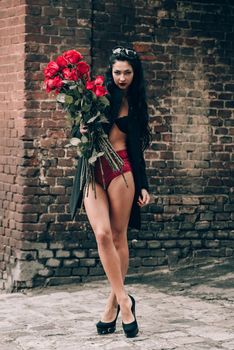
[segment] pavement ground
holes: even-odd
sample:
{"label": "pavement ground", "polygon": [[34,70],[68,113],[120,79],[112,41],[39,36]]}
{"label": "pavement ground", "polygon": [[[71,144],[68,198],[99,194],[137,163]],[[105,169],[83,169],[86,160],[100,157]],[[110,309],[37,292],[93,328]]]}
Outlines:
{"label": "pavement ground", "polygon": [[121,324],[121,317],[119,317],[116,333],[102,336],[97,334],[95,324],[99,319],[104,307],[109,291],[109,285],[104,278],[100,281],[77,285],[67,285],[63,286],[32,289],[10,294],[0,293],[0,350],[90,350],[94,349],[107,350],[213,350],[219,349],[234,350],[234,259],[223,260],[218,259],[211,262],[194,266],[189,266],[171,271],[165,269],[149,275],[128,278],[127,283],[128,292],[135,296],[137,303],[137,318],[140,330],[139,335],[135,338],[129,339],[124,336]]}

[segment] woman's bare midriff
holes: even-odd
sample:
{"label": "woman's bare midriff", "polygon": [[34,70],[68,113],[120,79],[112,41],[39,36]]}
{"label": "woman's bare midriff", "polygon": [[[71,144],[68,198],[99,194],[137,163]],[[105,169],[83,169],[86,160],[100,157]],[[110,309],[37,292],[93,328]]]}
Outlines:
{"label": "woman's bare midriff", "polygon": [[[122,150],[127,148],[126,143],[126,141],[127,135],[120,130],[115,123],[114,123],[110,131],[109,136],[109,140],[113,147],[115,151],[117,151]],[[128,115],[128,109],[129,109],[128,105],[128,101],[126,97],[124,97],[122,101],[121,108],[120,106],[119,114],[118,118]]]}
{"label": "woman's bare midriff", "polygon": [[113,124],[113,125],[109,134],[109,140],[113,147],[115,151],[117,151],[121,150],[126,149],[126,134],[119,130],[119,129],[116,124]]}

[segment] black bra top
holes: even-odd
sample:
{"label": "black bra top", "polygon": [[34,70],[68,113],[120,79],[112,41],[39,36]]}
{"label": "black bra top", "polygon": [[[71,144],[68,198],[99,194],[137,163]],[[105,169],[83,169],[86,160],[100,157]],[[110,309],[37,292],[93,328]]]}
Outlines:
{"label": "black bra top", "polygon": [[122,131],[123,133],[127,133],[128,131],[128,122],[129,116],[127,115],[128,116],[119,117],[115,119],[115,123],[121,132]]}

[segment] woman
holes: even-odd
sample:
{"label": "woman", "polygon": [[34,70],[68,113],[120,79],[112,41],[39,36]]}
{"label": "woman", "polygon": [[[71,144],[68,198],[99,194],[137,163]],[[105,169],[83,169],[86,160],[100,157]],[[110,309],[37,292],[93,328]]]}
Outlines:
{"label": "woman", "polygon": [[[102,167],[98,161],[95,168],[96,186],[96,195],[91,188],[84,197],[84,205],[89,221],[94,232],[97,243],[99,255],[104,269],[112,288],[106,307],[101,319],[96,325],[99,335],[115,332],[117,316],[121,310],[122,326],[126,337],[134,337],[138,332],[138,326],[135,314],[135,299],[127,293],[124,286],[124,280],[128,269],[129,257],[127,234],[128,226],[140,229],[140,207],[149,203],[150,199],[143,155],[143,150],[149,145],[150,135],[148,125],[148,116],[141,62],[137,54],[134,50],[116,46],[110,57],[110,65],[107,75],[107,87],[110,98],[110,112],[108,116],[109,122],[103,126],[114,149],[125,162],[122,169],[126,182],[120,172],[113,172],[106,160],[102,157]],[[85,184],[80,184],[80,173],[82,158],[78,163],[77,171],[70,203],[73,217],[77,207],[81,206],[82,191]],[[84,133],[88,130],[82,125],[79,132]],[[73,136],[77,135],[75,130]]]}

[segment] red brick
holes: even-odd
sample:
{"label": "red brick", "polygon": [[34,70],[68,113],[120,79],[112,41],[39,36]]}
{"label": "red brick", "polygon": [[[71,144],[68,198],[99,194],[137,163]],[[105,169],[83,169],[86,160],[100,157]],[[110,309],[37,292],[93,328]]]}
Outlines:
{"label": "red brick", "polygon": [[[6,279],[6,266],[21,256],[14,254],[14,249],[34,251],[36,259],[41,249],[47,249],[48,236],[55,245],[62,241],[67,252],[78,249],[82,239],[83,249],[87,257],[89,248],[95,249],[95,242],[88,239],[89,233],[85,215],[77,215],[77,220],[71,223],[68,203],[76,161],[76,150],[65,148],[69,135],[63,111],[57,107],[54,95],[47,95],[43,88],[43,69],[49,61],[68,49],[78,49],[93,66],[93,73],[103,73],[112,47],[119,43],[129,43],[139,52],[144,66],[153,139],[151,147],[145,154],[151,194],[155,203],[142,210],[142,232],[129,232],[129,238],[138,236],[139,240],[130,254],[140,256],[132,271],[145,265],[144,269],[154,270],[156,265],[167,264],[164,251],[144,248],[147,239],[159,238],[162,245],[170,244],[173,250],[176,243],[182,257],[190,253],[184,249],[191,238],[197,239],[202,231],[204,238],[193,244],[193,249],[199,249],[205,255],[215,247],[212,254],[226,254],[222,240],[213,232],[206,232],[209,227],[218,233],[221,229],[227,243],[231,239],[230,230],[233,226],[231,211],[231,189],[233,182],[230,167],[232,162],[234,125],[232,120],[233,94],[233,73],[229,64],[232,58],[231,54],[232,34],[215,22],[214,9],[221,9],[221,5],[202,7],[192,3],[188,12],[182,5],[176,13],[162,2],[157,5],[158,22],[155,30],[155,9],[151,3],[144,7],[142,2],[124,3],[111,1],[104,4],[95,2],[95,17],[91,19],[90,2],[68,0],[65,5],[51,7],[48,0],[32,1],[14,0],[0,2],[0,77],[2,83],[0,87],[0,121],[3,134],[0,140],[1,161],[0,159],[0,247],[4,252],[1,258],[0,277],[4,274]],[[50,270],[46,278],[51,278],[52,283],[63,283],[66,279],[61,276],[77,275],[79,281],[89,274],[94,276],[104,273],[95,260],[90,270],[86,268]],[[208,37],[203,25],[203,18],[208,20],[211,29]],[[212,243],[213,236],[219,238],[220,248]],[[221,22],[230,19],[220,10]],[[216,50],[219,40],[223,44]],[[52,281],[52,273],[58,276]],[[91,29],[93,39],[90,47]],[[102,28],[105,20],[105,32]]]}

